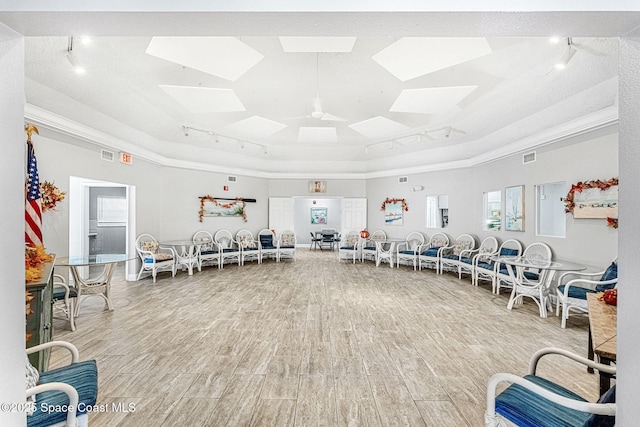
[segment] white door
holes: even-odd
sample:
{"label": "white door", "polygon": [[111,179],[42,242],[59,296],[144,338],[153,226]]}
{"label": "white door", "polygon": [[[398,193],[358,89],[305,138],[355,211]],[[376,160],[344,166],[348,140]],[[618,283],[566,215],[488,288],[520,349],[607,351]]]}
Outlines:
{"label": "white door", "polygon": [[343,236],[350,231],[359,231],[366,228],[367,220],[367,198],[342,198],[342,211],[341,232]]}
{"label": "white door", "polygon": [[294,230],[293,209],[293,198],[269,198],[269,229],[274,230],[278,236],[283,230]]}

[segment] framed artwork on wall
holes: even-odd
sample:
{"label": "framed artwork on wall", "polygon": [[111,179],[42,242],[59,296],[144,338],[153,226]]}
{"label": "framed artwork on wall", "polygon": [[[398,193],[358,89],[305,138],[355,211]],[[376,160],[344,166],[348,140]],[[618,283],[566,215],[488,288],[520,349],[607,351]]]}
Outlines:
{"label": "framed artwork on wall", "polygon": [[524,231],[524,220],[525,216],[524,203],[524,185],[509,187],[505,188],[505,231]]}
{"label": "framed artwork on wall", "polygon": [[396,201],[398,202],[386,203],[385,206],[385,214],[384,212],[385,219],[385,223],[389,225],[403,225],[403,201]]}
{"label": "framed artwork on wall", "polygon": [[309,181],[309,192],[312,193],[325,193],[326,191],[326,181]]}
{"label": "framed artwork on wall", "polygon": [[311,224],[327,224],[327,219],[328,209],[325,207],[311,207],[310,210]]}

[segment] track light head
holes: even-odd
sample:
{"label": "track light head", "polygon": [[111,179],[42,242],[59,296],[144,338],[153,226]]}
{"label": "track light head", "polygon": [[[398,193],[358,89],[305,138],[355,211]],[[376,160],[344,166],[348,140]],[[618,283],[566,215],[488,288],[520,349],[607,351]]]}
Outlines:
{"label": "track light head", "polygon": [[449,126],[448,125],[445,129],[445,138],[450,138],[452,133],[452,128]]}
{"label": "track light head", "polygon": [[182,126],[183,132],[185,137],[188,137],[189,135],[189,128],[186,126]]}
{"label": "track light head", "polygon": [[558,69],[565,69],[572,58],[575,55],[576,51],[573,47],[569,46],[567,50],[555,66]]}

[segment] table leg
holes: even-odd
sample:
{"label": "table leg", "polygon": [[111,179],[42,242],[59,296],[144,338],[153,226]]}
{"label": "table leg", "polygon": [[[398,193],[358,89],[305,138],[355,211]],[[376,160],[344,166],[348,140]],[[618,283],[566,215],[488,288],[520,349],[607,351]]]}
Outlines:
{"label": "table leg", "polygon": [[[594,361],[595,361],[595,357],[593,348],[593,344],[591,330],[591,326],[589,323],[588,330],[588,359]],[[594,373],[594,369],[592,368],[587,368],[588,373]]]}
{"label": "table leg", "polygon": [[[599,380],[600,396],[610,389],[611,385],[611,380],[613,377],[613,375],[603,372],[599,372]],[[611,359],[603,357],[599,357],[599,362],[603,364],[609,365],[613,362]]]}

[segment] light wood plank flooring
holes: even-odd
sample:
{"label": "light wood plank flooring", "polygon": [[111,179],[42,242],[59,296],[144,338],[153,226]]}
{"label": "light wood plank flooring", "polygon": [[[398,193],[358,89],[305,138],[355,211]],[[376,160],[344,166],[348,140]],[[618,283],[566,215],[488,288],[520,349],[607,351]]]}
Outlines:
{"label": "light wood plank flooring", "polygon": [[[156,285],[149,279],[126,283],[121,275],[113,279],[114,312],[107,312],[101,299],[94,296],[83,303],[76,332],[70,332],[65,322],[56,319],[54,338],[71,341],[79,347],[82,359],[96,358],[99,370],[99,402],[110,410],[90,415],[91,426],[440,426],[483,426],[487,379],[496,372],[525,373],[531,353],[545,346],[559,346],[585,355],[587,343],[587,319],[572,315],[563,331],[558,317],[540,318],[532,300],[507,311],[508,294],[492,295],[489,283],[473,288],[467,275],[461,281],[453,274],[436,275],[431,271],[414,272],[410,267],[393,268],[366,263],[337,262],[336,253],[298,249],[296,261],[249,263],[243,267],[227,266],[222,270],[210,267],[191,276],[179,271],[175,278],[161,272]],[[597,398],[597,376],[556,358],[543,363],[541,372],[590,399]],[[52,353],[51,366],[59,365],[66,356],[61,350]],[[136,407],[134,412],[115,412],[110,404]]]}

